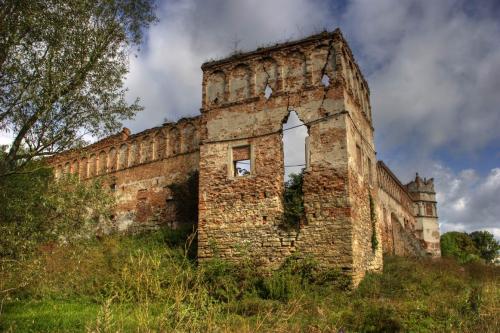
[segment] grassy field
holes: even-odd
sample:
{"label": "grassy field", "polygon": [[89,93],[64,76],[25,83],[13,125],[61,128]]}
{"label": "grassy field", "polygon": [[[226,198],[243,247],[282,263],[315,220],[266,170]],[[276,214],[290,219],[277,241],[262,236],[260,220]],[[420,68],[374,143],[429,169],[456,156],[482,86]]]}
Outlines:
{"label": "grassy field", "polygon": [[267,332],[399,332],[499,332],[500,290],[500,269],[480,264],[459,265],[450,260],[386,258],[383,274],[369,274],[355,291],[348,290],[349,281],[336,271],[320,271],[313,260],[290,259],[280,270],[271,273],[260,270],[249,258],[237,266],[215,259],[199,268],[186,248],[182,233],[157,231],[146,235],[121,237],[116,236],[68,245],[45,246],[37,256],[21,261],[1,260],[0,275],[0,331],[13,332]]}

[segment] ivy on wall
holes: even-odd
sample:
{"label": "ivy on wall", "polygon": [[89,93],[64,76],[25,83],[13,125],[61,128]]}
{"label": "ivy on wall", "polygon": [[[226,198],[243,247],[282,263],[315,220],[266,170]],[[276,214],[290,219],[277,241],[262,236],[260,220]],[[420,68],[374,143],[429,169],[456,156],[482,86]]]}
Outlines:
{"label": "ivy on wall", "polygon": [[372,247],[373,252],[375,252],[378,247],[378,243],[379,244],[376,232],[376,221],[377,219],[375,207],[375,203],[373,198],[370,193],[369,195],[370,211],[370,216],[372,227],[371,245]]}

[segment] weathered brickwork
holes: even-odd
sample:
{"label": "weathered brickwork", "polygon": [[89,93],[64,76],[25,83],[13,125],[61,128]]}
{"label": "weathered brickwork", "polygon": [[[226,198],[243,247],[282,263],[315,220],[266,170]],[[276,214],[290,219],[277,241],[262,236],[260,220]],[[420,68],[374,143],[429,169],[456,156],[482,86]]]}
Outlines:
{"label": "weathered brickwork", "polygon": [[379,184],[379,195],[383,221],[382,226],[382,233],[384,249],[384,253],[399,255],[418,255],[424,254],[440,257],[440,237],[438,220],[436,210],[435,192],[432,179],[428,180],[423,180],[417,175],[415,180],[404,186],[383,162],[379,161],[377,165],[377,169]]}
{"label": "weathered brickwork", "polygon": [[154,227],[159,224],[169,224],[175,227],[179,220],[176,213],[176,204],[169,185],[181,183],[187,179],[190,173],[198,170],[199,160],[199,135],[200,117],[184,119],[175,124],[169,123],[132,135],[128,129],[124,128],[122,132],[104,139],[98,142],[79,150],[75,150],[54,156],[48,162],[54,166],[56,179],[64,173],[75,173],[82,180],[98,177],[102,178],[107,186],[116,193],[117,203],[116,214],[112,217],[115,227],[120,230]]}
{"label": "weathered brickwork", "polygon": [[[404,187],[383,163],[377,163],[368,86],[341,32],[337,30],[331,33],[323,33],[300,40],[277,45],[203,64],[201,116],[156,128],[132,135],[126,130],[83,149],[55,156],[52,160],[57,176],[64,172],[78,172],[82,179],[104,176],[117,193],[119,200],[116,218],[122,228],[152,221],[159,223],[176,223],[175,213],[169,203],[173,200],[168,185],[185,180],[192,171],[199,171],[198,255],[200,260],[218,256],[232,261],[249,254],[266,266],[277,267],[292,253],[301,256],[312,256],[322,265],[342,269],[357,284],[367,271],[382,269],[382,254],[419,255],[425,252],[438,256],[439,230],[435,213],[435,195],[428,181],[417,180]],[[303,189],[305,213],[298,226],[285,224],[283,203],[284,181],[283,125],[293,110],[308,129]],[[423,214],[421,208],[433,204],[433,215]]]}
{"label": "weathered brickwork", "polygon": [[[218,254],[228,258],[238,257],[247,244],[253,255],[270,265],[278,265],[291,253],[310,255],[326,266],[336,266],[349,273],[357,282],[368,269],[380,269],[382,264],[382,250],[372,247],[372,233],[378,233],[378,223],[371,223],[369,195],[376,201],[377,192],[373,191],[375,160],[368,87],[340,32],[317,35],[300,41],[263,49],[203,65],[203,88],[202,127],[207,131],[203,133],[200,154],[200,189],[199,256],[205,258]],[[305,218],[299,228],[290,230],[283,227],[283,166],[282,128],[284,122],[293,109],[309,130],[307,165],[304,177],[304,194]],[[243,177],[233,176],[234,146],[251,146],[251,173]],[[362,149],[362,166],[353,158],[358,148]],[[268,99],[264,93],[267,85],[273,90]],[[329,85],[324,84],[326,74]]]}

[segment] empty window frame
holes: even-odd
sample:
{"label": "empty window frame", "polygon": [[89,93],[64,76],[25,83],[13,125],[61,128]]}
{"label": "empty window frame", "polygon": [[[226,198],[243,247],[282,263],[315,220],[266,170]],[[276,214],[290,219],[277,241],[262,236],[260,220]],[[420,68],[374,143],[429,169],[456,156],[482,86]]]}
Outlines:
{"label": "empty window frame", "polygon": [[251,161],[251,145],[246,145],[244,146],[232,147],[232,155],[233,177],[239,177],[246,176],[250,175],[252,170]]}

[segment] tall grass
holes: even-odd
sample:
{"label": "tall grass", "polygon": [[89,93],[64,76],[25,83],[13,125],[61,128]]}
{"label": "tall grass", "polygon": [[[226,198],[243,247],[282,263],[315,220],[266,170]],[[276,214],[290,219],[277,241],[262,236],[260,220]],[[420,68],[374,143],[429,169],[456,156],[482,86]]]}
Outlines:
{"label": "tall grass", "polygon": [[340,272],[320,270],[314,260],[291,258],[277,271],[269,272],[259,267],[248,257],[239,264],[228,263],[217,258],[198,266],[185,245],[186,233],[168,231],[160,231],[138,236],[112,236],[97,240],[45,247],[38,255],[24,261],[2,261],[0,268],[0,330],[10,332],[254,332],[340,331],[379,332],[413,331],[418,332],[495,332],[499,326],[498,313],[500,302],[498,268],[477,264],[462,266],[448,260],[386,258],[383,274],[368,274],[357,290],[348,290],[349,282]]}

